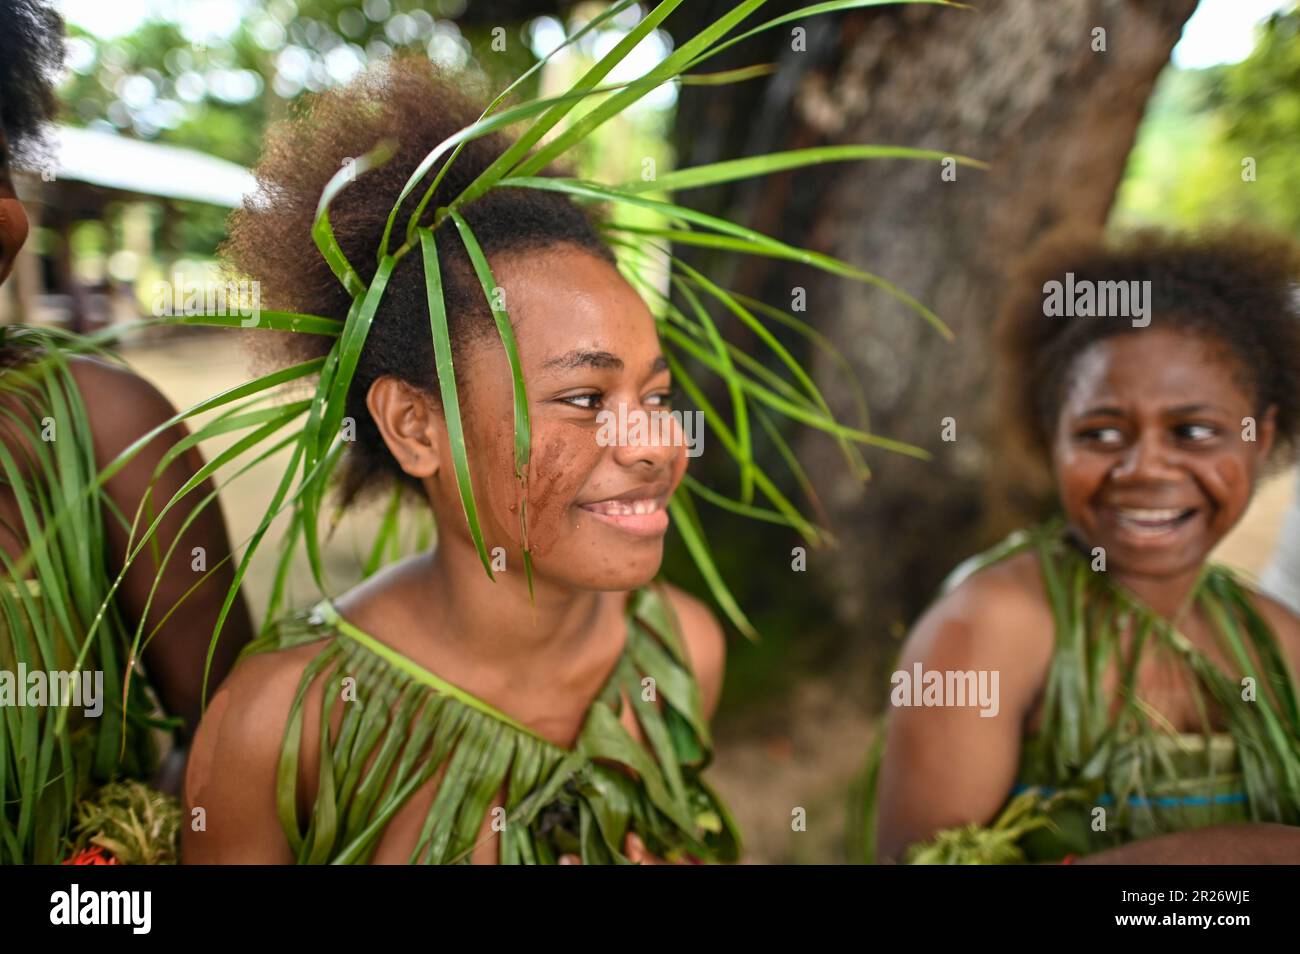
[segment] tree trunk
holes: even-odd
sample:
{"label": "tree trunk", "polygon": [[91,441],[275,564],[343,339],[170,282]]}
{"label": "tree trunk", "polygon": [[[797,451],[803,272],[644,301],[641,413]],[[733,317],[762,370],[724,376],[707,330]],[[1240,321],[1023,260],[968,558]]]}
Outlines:
{"label": "tree trunk", "polygon": [[[806,51],[792,50],[792,26],[779,27],[709,62],[707,71],[774,60],[780,69],[764,80],[726,87],[685,88],[679,104],[676,138],[680,166],[820,144],[873,143],[928,148],[985,160],[988,172],[959,166],[955,181],[945,181],[938,163],[896,160],[833,165],[725,188],[683,193],[677,200],[725,215],[787,241],[833,255],[892,281],[937,312],[957,335],[950,344],[914,312],[878,290],[794,264],[687,254],[737,289],[789,308],[796,286],[806,289],[807,319],[840,346],[864,383],[873,431],[924,447],[935,456],[928,462],[871,451],[872,480],[863,488],[853,480],[833,444],[819,435],[804,436],[796,448],[818,490],[842,547],[810,554],[807,576],[856,650],[875,646],[913,620],[954,564],[1009,529],[1010,512],[989,488],[995,483],[992,327],[1007,268],[1044,232],[1065,222],[1096,228],[1105,223],[1151,90],[1196,0],[986,0],[975,11],[909,6],[805,19]],[[817,382],[841,420],[854,419],[852,396],[830,360],[813,358]],[[669,21],[680,38],[730,5],[727,0],[694,0]],[[953,418],[957,440],[942,440],[943,419]],[[768,575],[790,572],[788,554]]]}

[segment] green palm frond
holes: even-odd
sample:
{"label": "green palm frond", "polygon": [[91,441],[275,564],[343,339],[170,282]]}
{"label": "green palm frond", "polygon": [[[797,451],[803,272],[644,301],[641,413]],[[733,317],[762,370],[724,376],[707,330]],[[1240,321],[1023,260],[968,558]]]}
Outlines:
{"label": "green palm frond", "polygon": [[[178,416],[192,422],[197,412],[231,411],[194,428],[195,442],[243,428],[251,436],[217,466],[237,468],[239,455],[260,454],[264,444],[284,442],[293,450],[264,518],[245,545],[235,575],[238,586],[277,514],[291,514],[266,620],[284,608],[283,590],[293,553],[304,553],[319,588],[328,593],[321,553],[321,509],[344,443],[340,436],[347,394],[389,277],[402,258],[418,252],[424,264],[431,335],[457,486],[470,536],[489,577],[492,573],[470,476],[435,236],[438,229],[455,229],[473,265],[511,369],[514,404],[514,463],[524,559],[531,586],[531,558],[525,529],[531,441],[527,394],[508,315],[495,300],[493,271],[462,211],[471,203],[497,188],[549,190],[578,201],[635,211],[635,222],[620,223],[615,215],[603,227],[622,269],[652,308],[675,380],[695,403],[736,468],[738,487],[733,495],[686,480],[670,505],[675,524],[718,604],[741,632],[754,632],[711,559],[693,500],[793,528],[812,544],[826,543],[831,536],[782,492],[780,476],[766,471],[757,457],[755,438],[767,438],[816,512],[812,487],[786,442],[791,426],[822,430],[839,444],[852,474],[866,479],[865,447],[924,457],[924,451],[873,432],[859,388],[856,423],[838,421],[815,382],[777,335],[778,330],[800,336],[847,370],[848,364],[830,342],[807,323],[772,306],[728,290],[671,254],[672,246],[698,245],[807,265],[882,290],[905,304],[947,338],[952,332],[929,308],[884,278],[857,266],[677,204],[669,196],[687,189],[828,164],[870,160],[935,161],[950,155],[902,146],[871,144],[802,149],[668,172],[656,181],[613,184],[540,174],[603,125],[663,83],[740,83],[770,70],[770,63],[705,75],[698,69],[715,55],[757,33],[811,16],[882,5],[883,0],[819,3],[746,27],[766,0],[744,0],[678,46],[646,74],[630,82],[609,83],[611,74],[641,40],[660,27],[684,0],[661,1],[563,93],[507,105],[528,76],[596,26],[633,6],[622,0],[591,20],[495,98],[477,120],[430,150],[396,197],[378,248],[373,279],[366,283],[334,237],[330,204],[361,173],[388,160],[393,144],[384,142],[331,180],[321,196],[312,232],[316,245],[353,301],[345,321],[289,312],[263,312],[257,329],[333,336],[330,353],[316,364],[297,366],[278,380],[266,376]],[[430,209],[436,189],[466,143],[509,128],[522,127],[511,145],[456,196]],[[725,340],[713,310],[742,325],[761,342],[766,361]],[[256,407],[276,401],[283,385],[299,383],[313,373],[318,378],[309,398],[258,417]],[[364,562],[370,572],[395,550],[392,516]],[[725,410],[709,403],[703,373],[717,377],[728,397]],[[240,319],[198,314],[171,320],[179,324],[232,326]],[[138,520],[133,553],[150,537],[158,520]],[[665,262],[670,271],[667,287],[656,282]],[[418,197],[412,214],[401,219],[410,198]],[[900,0],[957,7],[943,0]],[[951,157],[977,167],[977,160]]]}
{"label": "green palm frond", "polygon": [[[0,483],[13,497],[19,516],[18,524],[4,527],[26,545],[25,553],[16,558],[0,550],[0,665],[7,682],[0,686],[0,863],[58,863],[69,854],[74,805],[94,786],[121,777],[140,777],[151,771],[156,756],[150,734],[155,706],[140,680],[130,681],[132,631],[114,605],[103,600],[112,585],[105,561],[108,520],[128,522],[102,493],[87,414],[71,371],[69,355],[81,351],[108,357],[54,329],[8,328],[3,345],[11,363],[0,376]],[[52,695],[52,682],[38,705],[26,704],[31,683],[21,675],[54,672],[80,679],[102,673],[102,710],[97,717]]]}

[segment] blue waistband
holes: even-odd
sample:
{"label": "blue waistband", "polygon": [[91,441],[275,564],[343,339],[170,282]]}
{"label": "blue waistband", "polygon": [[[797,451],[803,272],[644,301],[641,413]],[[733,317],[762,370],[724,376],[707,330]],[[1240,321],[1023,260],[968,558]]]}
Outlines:
{"label": "blue waistband", "polygon": [[[1245,803],[1247,798],[1245,793],[1226,793],[1212,796],[1201,795],[1148,797],[1133,795],[1128,797],[1127,802],[1132,807],[1191,807]],[[1017,783],[1011,792],[1013,796],[1018,795],[1031,788],[1037,789],[1049,797],[1060,790],[1045,786],[1033,786],[1023,783]],[[1108,793],[1102,793],[1096,800],[1099,805],[1115,804],[1114,796]]]}

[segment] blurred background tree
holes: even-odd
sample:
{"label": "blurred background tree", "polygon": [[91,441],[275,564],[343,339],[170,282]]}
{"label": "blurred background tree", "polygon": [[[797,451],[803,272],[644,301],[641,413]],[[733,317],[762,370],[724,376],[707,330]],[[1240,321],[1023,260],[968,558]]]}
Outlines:
{"label": "blurred background tree", "polygon": [[[852,686],[867,684],[863,666],[892,660],[898,640],[955,563],[1005,534],[1026,515],[1007,506],[994,416],[991,329],[1005,272],[1042,232],[1065,223],[1100,228],[1106,221],[1152,88],[1196,0],[1057,4],[1026,0],[984,0],[972,11],[911,7],[860,10],[806,22],[804,32],[773,31],[714,68],[770,59],[780,65],[771,78],[738,86],[682,92],[675,139],[683,166],[787,148],[844,143],[877,143],[937,149],[988,161],[987,173],[963,168],[948,178],[936,164],[886,161],[831,167],[822,174],[792,174],[689,195],[685,200],[801,245],[851,261],[895,283],[936,311],[956,334],[949,343],[904,306],[875,288],[834,279],[798,264],[743,262],[733,274],[729,258],[692,252],[688,256],[716,279],[755,297],[787,308],[801,288],[812,323],[841,347],[864,386],[873,429],[931,450],[931,463],[871,454],[874,476],[863,488],[837,462],[834,444],[808,434],[796,445],[842,546],[810,557],[806,576],[792,575],[777,541],[738,525],[731,532],[753,544],[731,549],[751,607],[783,618],[767,629],[787,635],[819,670],[841,672]],[[805,352],[836,415],[852,418],[856,396],[829,359]],[[699,0],[687,16],[709,19],[726,0]],[[779,646],[771,671],[794,672]],[[948,420],[957,439],[943,439]]]}

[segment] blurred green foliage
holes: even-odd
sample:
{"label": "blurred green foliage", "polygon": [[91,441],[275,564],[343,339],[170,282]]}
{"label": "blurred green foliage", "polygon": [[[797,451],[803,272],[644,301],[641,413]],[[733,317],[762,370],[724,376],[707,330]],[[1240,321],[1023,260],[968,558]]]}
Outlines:
{"label": "blurred green foliage", "polygon": [[[349,80],[373,61],[402,53],[421,53],[481,86],[484,93],[501,89],[535,63],[534,43],[550,48],[561,25],[552,17],[536,38],[537,19],[498,25],[469,11],[463,0],[270,0],[264,7],[251,9],[228,35],[194,39],[181,24],[164,19],[150,20],[123,36],[104,38],[69,26],[68,78],[59,91],[64,102],[63,123],[110,129],[127,136],[191,148],[249,167],[257,161],[267,125],[288,116],[302,98]],[[648,159],[661,171],[671,167],[671,105],[639,109],[608,124],[576,155],[577,174],[617,182],[639,176]],[[211,258],[224,235],[227,210],[179,201],[167,233],[172,253],[195,259]],[[578,47],[580,55],[549,67],[518,91],[521,100],[542,94],[543,82],[562,87],[577,77],[620,32],[600,30]],[[569,11],[570,31],[576,17],[590,18],[604,5],[588,4]],[[575,110],[575,118],[595,106],[595,102]],[[158,249],[168,244],[160,232]]]}
{"label": "blurred green foliage", "polygon": [[[274,0],[250,11],[227,37],[188,38],[180,25],[165,19],[149,20],[125,35],[105,39],[69,25],[68,79],[59,91],[65,106],[61,121],[73,125],[108,128],[128,136],[191,148],[250,167],[257,160],[267,123],[287,116],[295,101],[348,79],[374,59],[417,50],[451,67],[466,69],[487,84],[501,86],[533,64],[534,56],[518,23],[497,37],[487,25],[461,27],[437,16],[465,9],[458,0],[370,0],[360,5],[352,0]],[[210,258],[224,235],[227,210],[191,203],[176,203],[172,251],[194,258]]]}
{"label": "blurred green foliage", "polygon": [[1222,223],[1248,223],[1300,236],[1300,103],[1300,8],[1273,16],[1262,25],[1254,52],[1242,62],[1199,70],[1182,70],[1169,66],[1155,90],[1118,196],[1111,224],[1123,228],[1145,225],[1194,228]]}

